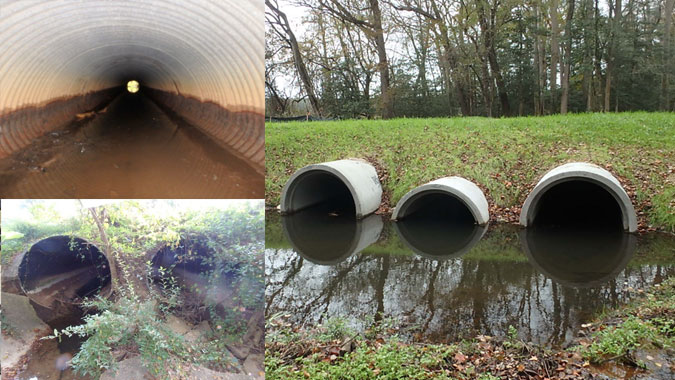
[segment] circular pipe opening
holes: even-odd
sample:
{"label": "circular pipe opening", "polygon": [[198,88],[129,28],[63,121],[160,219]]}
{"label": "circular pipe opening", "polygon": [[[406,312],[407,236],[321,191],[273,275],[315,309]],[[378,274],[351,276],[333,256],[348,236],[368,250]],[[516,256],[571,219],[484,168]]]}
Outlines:
{"label": "circular pipe opening", "polygon": [[168,295],[178,295],[181,300],[178,307],[178,314],[185,319],[195,322],[212,318],[208,308],[202,306],[215,306],[215,312],[222,316],[225,316],[225,307],[234,305],[235,301],[234,297],[235,283],[238,278],[240,265],[225,262],[217,258],[206,244],[196,240],[182,240],[176,245],[168,245],[161,248],[155,253],[151,261],[151,281],[158,286],[160,291]]}
{"label": "circular pipe opening", "polygon": [[401,205],[401,210],[399,215],[399,219],[424,221],[444,224],[449,225],[463,226],[476,224],[476,220],[470,210],[463,201],[448,192],[433,191],[422,192],[411,198],[403,205]]}
{"label": "circular pipe opening", "polygon": [[54,236],[39,241],[30,248],[24,255],[18,270],[20,283],[23,290],[30,299],[41,306],[49,308],[58,303],[73,304],[79,303],[84,298],[98,294],[110,287],[111,279],[111,274],[108,260],[102,252],[94,245],[80,238],[68,236]]}
{"label": "circular pipe opening", "polygon": [[608,171],[596,165],[584,162],[573,162],[556,167],[545,174],[530,193],[524,203],[520,216],[520,224],[527,227],[566,228],[614,230],[618,229],[634,233],[637,229],[637,218],[631,200],[619,181]]}
{"label": "circular pipe opening", "polygon": [[356,212],[355,200],[350,190],[344,182],[335,175],[326,171],[319,170],[315,170],[304,173],[291,182],[285,194],[285,208],[290,212],[295,212],[310,208],[314,209],[327,214],[344,216],[347,215],[354,216]]}
{"label": "circular pipe opening", "polygon": [[534,206],[532,223],[532,227],[541,228],[557,227],[587,229],[585,228],[616,230],[623,230],[622,210],[614,196],[604,187],[597,183],[584,179],[571,179],[556,184],[544,191]]}

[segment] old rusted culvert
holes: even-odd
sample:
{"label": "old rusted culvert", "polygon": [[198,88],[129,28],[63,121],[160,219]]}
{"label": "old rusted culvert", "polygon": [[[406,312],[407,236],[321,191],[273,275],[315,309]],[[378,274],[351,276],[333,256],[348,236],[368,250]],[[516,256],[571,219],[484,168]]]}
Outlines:
{"label": "old rusted culvert", "polygon": [[59,235],[43,239],[32,245],[30,249],[21,255],[18,276],[21,289],[30,300],[39,316],[46,322],[50,324],[58,319],[67,317],[78,311],[78,305],[83,299],[96,295],[108,296],[111,291],[111,278],[110,265],[105,255],[93,244],[81,238],[71,236]]}

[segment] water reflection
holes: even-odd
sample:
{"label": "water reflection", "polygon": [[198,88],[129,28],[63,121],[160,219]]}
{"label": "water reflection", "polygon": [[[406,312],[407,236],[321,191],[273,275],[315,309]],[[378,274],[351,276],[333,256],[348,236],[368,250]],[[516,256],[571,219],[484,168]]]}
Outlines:
{"label": "water reflection", "polygon": [[450,223],[439,220],[426,220],[407,219],[394,223],[394,228],[402,242],[406,244],[412,251],[419,255],[436,260],[446,260],[452,258],[457,258],[470,251],[473,246],[480,240],[487,230],[487,226],[482,226],[464,223],[465,224]]}
{"label": "water reflection", "polygon": [[637,238],[634,234],[630,234],[619,231],[608,231],[592,229],[552,228],[537,228],[520,230],[520,236],[523,249],[527,255],[531,265],[548,277],[560,284],[572,287],[591,287],[598,286],[616,277],[626,266],[637,249]]}
{"label": "water reflection", "polygon": [[353,254],[361,251],[378,240],[383,226],[382,218],[377,215],[371,215],[361,220],[356,220],[353,215],[329,213],[320,208],[311,208],[281,218],[286,239],[290,242],[296,252],[309,261],[319,265],[334,265],[344,260]]}
{"label": "water reflection", "polygon": [[[337,233],[338,229],[310,220],[292,234],[288,224],[293,219],[283,220],[277,215],[268,215],[266,222],[266,312],[270,315],[279,312],[289,313],[293,323],[307,325],[321,323],[332,317],[342,317],[355,329],[366,329],[374,317],[394,318],[406,324],[417,326],[426,341],[445,342],[476,334],[503,335],[514,325],[522,339],[544,344],[562,344],[572,339],[579,326],[605,307],[616,307],[630,299],[629,286],[637,289],[661,281],[674,273],[675,237],[655,234],[641,237],[636,251],[635,236],[628,235],[617,240],[579,240],[576,246],[560,237],[548,237],[544,234],[520,236],[520,228],[508,225],[492,226],[476,244],[459,258],[438,259],[438,255],[427,256],[431,253],[449,253],[450,249],[443,250],[441,231],[430,231],[415,225],[402,232],[401,226],[386,222],[368,239],[360,239],[369,243],[379,234],[379,239],[355,255],[350,247],[367,246],[354,243],[357,227],[339,227],[350,233]],[[324,265],[330,261],[325,256],[320,266],[304,258],[312,256],[312,248],[332,252],[329,256],[340,258],[332,265]],[[446,242],[456,242],[456,248],[484,233],[478,231],[462,242],[446,237]],[[297,244],[299,231],[304,231],[311,244]],[[428,244],[434,249],[419,250],[427,255],[420,255],[414,244]],[[525,245],[530,253],[522,252]]]}

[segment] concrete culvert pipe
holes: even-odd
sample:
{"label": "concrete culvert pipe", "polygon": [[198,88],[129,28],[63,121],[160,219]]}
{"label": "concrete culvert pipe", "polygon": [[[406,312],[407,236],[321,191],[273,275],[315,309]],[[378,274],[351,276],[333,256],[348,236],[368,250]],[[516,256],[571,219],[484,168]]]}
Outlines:
{"label": "concrete culvert pipe", "polygon": [[633,232],[637,231],[637,219],[631,200],[619,182],[610,172],[596,165],[581,162],[565,164],[554,169],[545,174],[528,196],[523,206],[520,217],[520,224],[529,227],[582,227],[609,229],[615,229]]}
{"label": "concrete culvert pipe", "polygon": [[[0,6],[0,185],[0,196],[19,195],[23,197],[157,197],[157,188],[162,189],[164,197],[221,197],[261,198],[264,185],[264,5],[262,1],[215,0],[70,0],[38,1],[4,0]],[[85,129],[92,123],[105,132],[94,137]],[[133,94],[127,89],[130,81],[138,81],[139,91]],[[135,190],[121,185],[124,181],[136,183]],[[144,188],[152,188],[153,194],[142,193]],[[95,188],[90,182],[106,182]]]}
{"label": "concrete culvert pipe", "polygon": [[489,222],[489,213],[487,200],[480,188],[473,183],[461,177],[444,177],[415,188],[403,196],[397,204],[392,216],[392,220],[399,220],[415,218],[422,219],[433,219],[451,221],[457,224],[470,224],[484,225]]}
{"label": "concrete culvert pipe", "polygon": [[39,241],[23,254],[18,271],[20,284],[24,292],[33,302],[47,309],[57,308],[61,304],[77,304],[87,297],[99,294],[107,295],[110,291],[111,283],[110,265],[104,254],[94,245],[80,238],[60,235],[47,238]]}
{"label": "concrete culvert pipe", "polygon": [[323,208],[327,213],[340,214],[350,214],[360,219],[374,212],[380,207],[382,190],[375,167],[364,161],[353,159],[345,159],[306,166],[293,174],[282,189],[280,206],[282,214],[291,214],[306,209],[316,207]]}

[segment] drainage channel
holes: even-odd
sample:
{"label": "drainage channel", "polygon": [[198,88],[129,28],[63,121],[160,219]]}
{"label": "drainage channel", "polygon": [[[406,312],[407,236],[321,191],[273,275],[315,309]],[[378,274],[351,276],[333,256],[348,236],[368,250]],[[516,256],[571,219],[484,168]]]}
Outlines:
{"label": "drainage channel", "polygon": [[264,43],[263,26],[264,4],[260,2],[225,0],[92,0],[88,1],[15,1],[3,2],[0,18],[0,139],[0,196],[8,198],[262,198],[264,189]]}
{"label": "drainage channel", "polygon": [[0,177],[3,181],[0,192],[5,197],[27,196],[36,197],[65,197],[69,198],[94,197],[119,198],[156,197],[159,188],[163,197],[173,198],[190,197],[255,198],[262,196],[263,176],[248,162],[220,145],[212,138],[180,118],[168,109],[162,109],[144,93],[132,94],[125,91],[117,96],[104,110],[75,125],[46,134],[12,156],[0,161]]}

